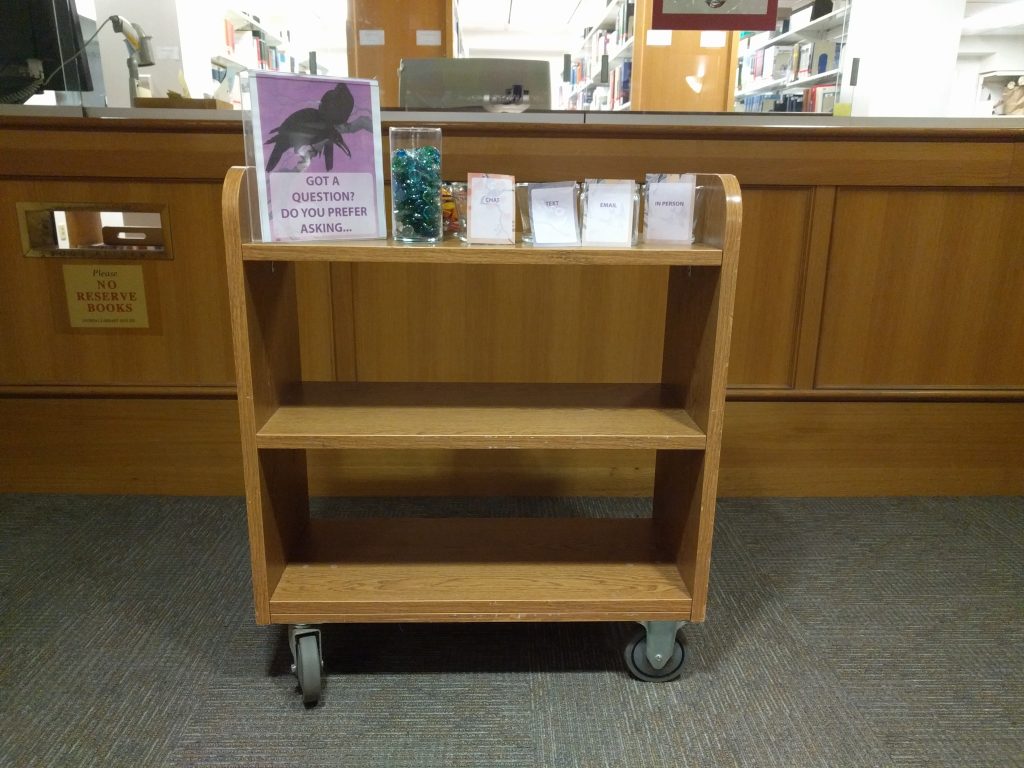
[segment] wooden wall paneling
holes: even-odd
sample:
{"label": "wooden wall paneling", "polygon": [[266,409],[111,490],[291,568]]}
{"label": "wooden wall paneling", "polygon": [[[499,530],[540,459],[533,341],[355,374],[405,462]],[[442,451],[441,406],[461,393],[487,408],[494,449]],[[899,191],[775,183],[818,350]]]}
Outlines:
{"label": "wooden wall paneling", "polygon": [[336,381],[354,381],[359,379],[357,366],[355,312],[355,286],[354,265],[346,263],[330,263],[332,292],[334,352],[333,356]]}
{"label": "wooden wall paneling", "polygon": [[[112,181],[4,181],[0,181],[0,244],[7,256],[0,263],[0,383],[11,385],[91,385],[230,386],[234,381],[222,241],[209,235],[219,230],[219,185],[204,183],[151,184],[146,182],[116,183]],[[22,256],[15,206],[16,202],[71,203],[103,203],[116,210],[119,203],[141,203],[166,206],[170,221],[173,259],[94,259],[32,258]],[[149,328],[116,330],[71,328],[67,316],[62,265],[69,264],[142,264],[146,281]]]}
{"label": "wooden wall paneling", "polygon": [[[736,174],[743,186],[876,185],[904,187],[1021,186],[1024,145],[1013,133],[978,130],[815,128],[810,130],[736,127],[658,126],[645,124],[646,115],[633,115],[631,125],[509,125],[437,122],[445,130],[445,176],[453,179],[478,169],[513,172],[527,180],[558,180],[577,177],[581,164],[601,156],[602,176],[633,176],[650,171],[722,172]],[[244,147],[239,123],[101,119],[47,120],[0,118],[0,177],[107,178],[202,180],[220,183],[229,167],[244,163]]]}
{"label": "wooden wall paneling", "polygon": [[797,389],[808,390],[813,389],[816,366],[822,314],[836,197],[836,187],[822,186],[814,189],[808,227],[809,231],[806,254],[802,301],[799,314],[792,326],[798,338],[798,346],[794,362],[793,384]]}
{"label": "wooden wall paneling", "polygon": [[1019,143],[1014,146],[1009,177],[1015,180],[1019,183],[1019,180],[1024,179],[1024,143]]}
{"label": "wooden wall paneling", "polygon": [[0,397],[0,492],[201,495],[241,495],[243,491],[237,408],[234,398],[144,397]]}
{"label": "wooden wall paneling", "polygon": [[444,26],[443,36],[444,48],[444,56],[451,58],[457,58],[459,53],[457,36],[458,32],[456,9],[456,4],[457,0],[443,0]]}
{"label": "wooden wall paneling", "polygon": [[672,44],[665,46],[647,45],[647,32],[652,27],[652,0],[637,0],[635,15],[635,40],[630,98],[632,111],[671,111],[716,112],[731,111],[731,82],[735,80],[735,50],[728,44],[721,48],[701,48],[701,31],[689,30],[674,30],[670,32]]}
{"label": "wooden wall paneling", "polygon": [[727,33],[727,46],[726,61],[732,64],[732,70],[727,70],[726,83],[726,101],[722,111],[729,112],[733,112],[736,108],[736,102],[735,98],[737,81],[736,70],[736,65],[739,55],[740,37],[738,31]]}
{"label": "wooden wall paneling", "polygon": [[640,78],[645,66],[647,53],[646,38],[646,30],[651,29],[652,17],[652,9],[651,2],[642,0],[634,5],[634,45],[631,66],[630,100],[631,104],[631,111],[640,111],[643,101],[645,88]]}
{"label": "wooden wall paneling", "polygon": [[150,182],[160,179],[207,181],[220,185],[228,168],[245,163],[241,124],[206,122],[197,125],[184,121],[76,119],[62,125],[50,119],[43,124],[56,127],[40,128],[29,122],[24,130],[0,128],[0,176],[21,177],[53,176],[65,180],[72,178],[94,179],[117,178],[144,179]]}
{"label": "wooden wall paneling", "polygon": [[302,263],[296,265],[296,282],[301,370],[302,381],[332,381],[336,379],[335,348],[334,294],[331,265],[326,263]]}
{"label": "wooden wall paneling", "polygon": [[721,495],[743,497],[787,496],[986,495],[1019,495],[1024,493],[1024,403],[844,402],[729,402],[722,458]]}
{"label": "wooden wall paneling", "polygon": [[555,127],[545,132],[523,130],[501,136],[477,127],[453,124],[444,127],[444,176],[455,179],[482,168],[495,173],[508,173],[527,181],[548,181],[578,178],[580,168],[600,156],[602,177],[642,179],[646,172],[721,172],[736,175],[742,186],[878,185],[885,186],[1020,186],[1010,173],[1014,143],[991,142],[966,145],[933,141],[846,141],[689,138],[684,131],[672,136],[672,129],[638,128],[616,132],[613,126],[589,126],[581,138],[579,128]]}
{"label": "wooden wall paneling", "polygon": [[1024,326],[1016,309],[1024,304],[1024,191],[946,190],[841,190],[837,196],[816,378],[817,387],[1024,387]]}
{"label": "wooden wall paneling", "polygon": [[746,187],[743,191],[743,232],[741,242],[729,377],[729,386],[787,388],[793,385],[793,372],[808,247],[808,220],[813,192],[806,188],[768,188]]}
{"label": "wooden wall paneling", "polygon": [[[539,180],[575,178],[581,162],[600,155],[603,176],[635,175],[655,170],[735,173],[743,185],[1019,186],[1020,145],[1011,138],[972,140],[977,131],[951,142],[942,131],[930,140],[927,132],[892,132],[849,129],[788,130],[644,126],[642,115],[636,115],[637,126],[516,126],[502,133],[490,125],[439,122],[445,131],[445,175],[454,178],[484,167],[497,172],[505,167],[526,179],[534,172]],[[126,120],[117,122],[122,128],[110,128],[111,121],[79,119],[77,129],[4,128],[15,120],[0,121],[0,176],[109,178],[124,177],[128,168],[133,178],[207,180],[220,183],[228,167],[245,162],[241,128],[235,123],[192,124]]]}
{"label": "wooden wall paneling", "polygon": [[[349,76],[375,79],[379,81],[381,106],[385,108],[399,107],[399,83],[398,70],[402,59],[445,57],[452,43],[446,37],[450,12],[444,0],[391,0],[385,3],[374,0],[349,0]],[[440,31],[442,39],[440,46],[418,46],[416,36],[418,30]],[[360,31],[383,30],[386,44],[380,45],[364,45],[360,43]]]}
{"label": "wooden wall paneling", "polygon": [[665,287],[665,267],[629,268],[614,267],[381,264],[354,264],[357,368],[360,380],[433,381],[640,382],[658,381]]}
{"label": "wooden wall paneling", "polygon": [[700,47],[701,32],[692,30],[672,30],[672,45],[663,47],[640,44],[645,50],[642,67],[637,74],[641,89],[639,95],[640,103],[632,108],[645,111],[675,111],[718,112],[725,111],[730,92],[729,82],[735,71],[735,64],[728,61],[728,47],[712,49]]}

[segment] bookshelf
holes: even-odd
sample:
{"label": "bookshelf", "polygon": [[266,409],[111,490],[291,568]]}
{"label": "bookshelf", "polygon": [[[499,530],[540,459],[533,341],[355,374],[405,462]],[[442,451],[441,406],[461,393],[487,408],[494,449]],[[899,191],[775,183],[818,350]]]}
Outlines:
{"label": "bookshelf", "polygon": [[830,113],[837,97],[841,76],[841,64],[850,7],[845,5],[812,20],[809,8],[795,14],[788,20],[781,21],[779,26],[792,25],[787,29],[761,33],[742,38],[738,50],[734,107],[736,111],[773,111]]}
{"label": "bookshelf", "polygon": [[236,10],[228,9],[223,12],[223,44],[220,51],[209,60],[221,84],[215,95],[220,99],[240,105],[240,98],[235,81],[236,75],[246,70],[294,71],[295,61],[286,54],[286,47],[289,42],[290,32],[274,33],[255,16]]}
{"label": "bookshelf", "polygon": [[629,103],[634,43],[633,28],[635,16],[635,0],[611,0],[596,17],[582,27],[582,37],[578,47],[570,56],[569,80],[563,85],[562,108],[572,110],[621,110],[622,105]]}
{"label": "bookshelf", "polygon": [[757,40],[747,49],[741,51],[741,56],[745,53],[751,53],[768,47],[796,43],[810,39],[816,39],[822,34],[844,26],[848,12],[848,7],[842,7],[789,31],[773,36],[769,33],[762,33],[751,38],[752,41]]}
{"label": "bookshelf", "polygon": [[233,26],[236,32],[255,32],[271,46],[282,46],[285,40],[277,35],[273,34],[267,27],[260,23],[259,18],[243,12],[229,9],[224,12],[225,20]]}

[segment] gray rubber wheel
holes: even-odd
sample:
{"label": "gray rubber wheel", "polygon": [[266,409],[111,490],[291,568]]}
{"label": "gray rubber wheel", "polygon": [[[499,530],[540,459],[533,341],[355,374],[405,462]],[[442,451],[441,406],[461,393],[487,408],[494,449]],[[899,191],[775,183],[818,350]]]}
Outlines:
{"label": "gray rubber wheel", "polygon": [[321,660],[317,637],[315,633],[299,636],[296,641],[296,673],[304,704],[308,706],[315,705],[319,700],[321,692],[321,681],[322,677]]}
{"label": "gray rubber wheel", "polygon": [[626,646],[624,656],[627,667],[631,675],[639,680],[647,682],[668,682],[679,678],[682,674],[685,657],[685,651],[684,647],[677,637],[671,658],[660,670],[651,665],[646,656],[646,630],[642,629]]}

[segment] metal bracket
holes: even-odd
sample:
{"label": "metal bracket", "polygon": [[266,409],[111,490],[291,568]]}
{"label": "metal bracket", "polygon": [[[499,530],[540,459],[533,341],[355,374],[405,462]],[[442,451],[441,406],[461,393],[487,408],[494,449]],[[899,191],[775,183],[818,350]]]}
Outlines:
{"label": "metal bracket", "polygon": [[660,621],[645,621],[640,623],[646,628],[646,658],[653,668],[659,670],[665,667],[673,655],[677,633],[686,622]]}
{"label": "metal bracket", "polygon": [[312,625],[304,624],[288,625],[288,640],[292,658],[291,670],[294,674],[296,670],[296,651],[298,639],[303,636],[308,635],[315,635],[317,640],[317,645],[320,650],[320,656],[321,670],[323,667],[323,657],[321,635],[321,629]]}

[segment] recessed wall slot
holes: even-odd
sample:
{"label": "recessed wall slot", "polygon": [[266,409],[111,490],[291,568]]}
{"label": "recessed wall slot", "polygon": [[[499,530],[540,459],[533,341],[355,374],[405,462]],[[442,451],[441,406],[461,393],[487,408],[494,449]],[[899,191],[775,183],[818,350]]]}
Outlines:
{"label": "recessed wall slot", "polygon": [[18,203],[17,207],[24,257],[144,259],[171,259],[172,255],[168,212],[165,206],[90,204],[30,203]]}

